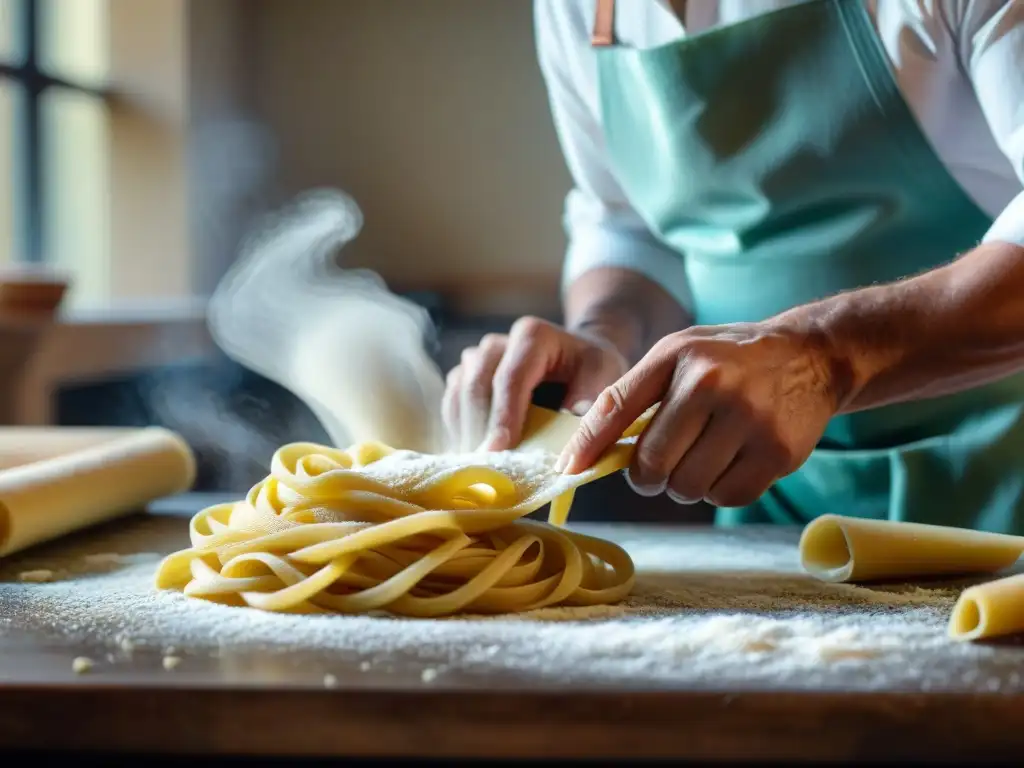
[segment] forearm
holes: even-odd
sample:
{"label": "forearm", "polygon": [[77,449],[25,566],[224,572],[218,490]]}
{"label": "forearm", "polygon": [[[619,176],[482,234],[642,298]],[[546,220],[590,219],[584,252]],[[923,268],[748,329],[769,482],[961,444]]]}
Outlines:
{"label": "forearm", "polygon": [[612,343],[632,364],[638,361],[654,343],[664,336],[688,326],[690,322],[687,313],[667,291],[649,278],[631,270],[614,267],[601,267],[587,271],[569,285],[564,296],[565,322],[568,329],[595,336]]}
{"label": "forearm", "polygon": [[1024,248],[1006,243],[991,243],[982,246],[946,266],[900,282],[850,292],[785,312],[770,322],[804,330],[826,350],[841,412],[852,412],[901,401],[940,396],[978,386],[1024,368]]}

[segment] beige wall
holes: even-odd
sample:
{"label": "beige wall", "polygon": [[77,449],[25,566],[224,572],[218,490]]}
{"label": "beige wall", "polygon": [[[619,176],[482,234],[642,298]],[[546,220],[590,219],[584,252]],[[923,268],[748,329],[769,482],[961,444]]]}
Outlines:
{"label": "beige wall", "polygon": [[111,83],[117,94],[111,113],[111,228],[112,260],[110,292],[116,297],[145,299],[174,298],[190,293],[192,272],[187,236],[187,178],[184,132],[188,122],[187,86],[185,64],[187,53],[186,10],[180,0],[110,0]]}
{"label": "beige wall", "polygon": [[197,294],[208,294],[236,255],[248,221],[261,202],[273,168],[273,155],[268,130],[253,119],[249,108],[253,86],[251,65],[251,5],[245,0],[190,0],[188,7],[189,59],[188,63],[189,129],[188,135],[190,240],[195,267],[194,283]]}
{"label": "beige wall", "polygon": [[[97,264],[84,269],[83,228],[62,219],[58,252],[79,271],[76,294],[89,302],[128,299],[147,301],[208,293],[232,259],[254,211],[316,186],[340,187],[354,195],[366,213],[367,227],[349,255],[350,264],[375,267],[396,286],[441,290],[472,311],[514,312],[547,310],[554,302],[564,239],[559,220],[568,179],[556,141],[535,56],[531,4],[525,0],[109,0],[110,73],[118,95],[107,120],[94,121],[117,150],[102,158],[107,165],[99,183],[110,195],[77,193],[65,209],[106,224],[95,245]],[[10,200],[0,200],[0,230],[9,207]],[[82,180],[98,180],[97,173],[81,174]]]}
{"label": "beige wall", "polygon": [[[374,267],[394,282],[436,288],[465,297],[477,291],[486,291],[485,310],[529,310],[528,300],[554,297],[564,244],[561,222],[562,203],[569,181],[556,140],[535,55],[531,2],[520,0],[247,0],[250,73],[255,111],[276,137],[280,163],[276,180],[278,199],[317,185],[335,186],[350,192],[365,210],[367,228],[352,250],[351,263]],[[495,289],[511,289],[504,305]]]}

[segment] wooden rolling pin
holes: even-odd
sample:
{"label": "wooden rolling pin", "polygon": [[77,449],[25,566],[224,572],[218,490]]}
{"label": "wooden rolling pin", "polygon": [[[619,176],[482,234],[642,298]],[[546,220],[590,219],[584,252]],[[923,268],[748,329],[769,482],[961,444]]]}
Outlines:
{"label": "wooden rolling pin", "polygon": [[195,457],[187,444],[178,434],[162,428],[11,428],[0,428],[0,557],[7,555],[105,521],[140,510],[151,501],[190,489],[195,477]]}

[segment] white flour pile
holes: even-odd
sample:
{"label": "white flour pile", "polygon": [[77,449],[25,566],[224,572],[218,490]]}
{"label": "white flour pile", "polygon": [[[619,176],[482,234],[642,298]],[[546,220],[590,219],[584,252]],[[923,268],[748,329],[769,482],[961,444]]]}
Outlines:
{"label": "white flour pile", "polygon": [[[636,593],[625,605],[591,609],[550,609],[511,618],[408,620],[379,617],[289,616],[221,606],[152,589],[152,575],[160,556],[144,552],[155,531],[183,530],[185,519],[160,517],[125,521],[118,532],[92,534],[9,561],[0,568],[0,635],[35,637],[51,646],[174,648],[177,656],[249,649],[327,654],[366,669],[398,658],[415,660],[441,682],[446,673],[515,672],[523,679],[596,684],[625,681],[645,686],[668,685],[870,689],[885,685],[914,690],[937,690],[954,686],[1003,691],[1020,689],[1024,647],[955,644],[945,638],[945,623],[959,589],[949,584],[881,590],[819,583],[799,573],[794,544],[772,531],[718,532],[632,528],[613,536],[614,529],[580,526],[588,532],[618,541],[632,554],[640,572]],[[50,582],[18,581],[20,572],[52,570]]]}

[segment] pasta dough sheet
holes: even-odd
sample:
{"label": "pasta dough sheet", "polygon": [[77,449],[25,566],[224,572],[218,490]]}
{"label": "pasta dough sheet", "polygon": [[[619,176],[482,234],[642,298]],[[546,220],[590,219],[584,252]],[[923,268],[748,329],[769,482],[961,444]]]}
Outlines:
{"label": "pasta dough sheet", "polygon": [[[252,489],[245,500],[201,510],[191,523],[192,547],[165,558],[157,572],[157,587],[183,590],[189,596],[274,611],[363,613],[377,610],[417,617],[444,616],[468,611],[490,613],[518,612],[557,605],[600,605],[625,599],[634,583],[634,567],[626,552],[614,544],[559,528],[567,517],[575,488],[626,466],[644,419],[640,420],[595,467],[572,477],[554,471],[557,455],[549,449],[564,446],[575,419],[534,408],[523,446],[509,452],[436,455],[394,450],[379,443],[360,444],[347,451],[303,443],[284,446],[274,455],[270,475]],[[550,502],[553,525],[522,519]]]}
{"label": "pasta dough sheet", "polygon": [[92,525],[138,510],[154,499],[188,490],[194,481],[196,460],[181,436],[162,428],[126,429],[43,430],[12,428],[0,434],[0,520],[0,557]]}
{"label": "pasta dough sheet", "polygon": [[[996,573],[1014,565],[1024,551],[1024,537],[939,526],[823,515],[806,526],[800,541],[800,557],[803,568],[812,575],[829,582],[858,582],[948,575]],[[961,594],[951,614],[948,629],[950,637],[959,640],[972,640],[1024,632],[1024,576],[1014,575],[971,587]]]}

